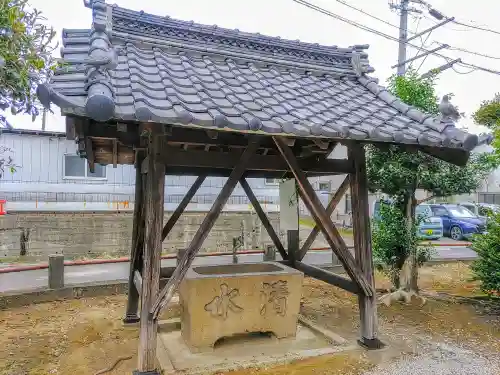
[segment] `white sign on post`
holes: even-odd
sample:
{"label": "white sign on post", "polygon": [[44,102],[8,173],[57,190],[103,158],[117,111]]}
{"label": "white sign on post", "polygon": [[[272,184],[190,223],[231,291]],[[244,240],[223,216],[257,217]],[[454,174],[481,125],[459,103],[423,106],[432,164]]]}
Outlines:
{"label": "white sign on post", "polygon": [[299,230],[299,212],[298,197],[296,192],[296,188],[295,179],[288,179],[280,182],[279,188],[280,206],[280,231],[295,230]]}

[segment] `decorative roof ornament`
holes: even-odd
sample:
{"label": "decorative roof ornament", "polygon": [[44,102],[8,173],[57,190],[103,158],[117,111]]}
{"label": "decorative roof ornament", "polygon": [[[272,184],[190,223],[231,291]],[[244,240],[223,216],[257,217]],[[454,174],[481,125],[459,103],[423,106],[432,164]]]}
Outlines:
{"label": "decorative roof ornament", "polygon": [[450,101],[450,96],[448,95],[444,95],[438,107],[440,112],[441,118],[441,122],[455,122],[459,120],[461,116],[457,109]]}
{"label": "decorative roof ornament", "polygon": [[88,55],[86,72],[87,78],[85,88],[87,91],[87,98],[85,104],[85,108],[87,115],[97,121],[109,121],[115,114],[114,90],[108,70],[113,69],[117,66],[117,52],[114,50],[110,41],[111,31],[111,15],[104,0],[91,0],[93,16],[93,21],[90,36],[90,43]]}

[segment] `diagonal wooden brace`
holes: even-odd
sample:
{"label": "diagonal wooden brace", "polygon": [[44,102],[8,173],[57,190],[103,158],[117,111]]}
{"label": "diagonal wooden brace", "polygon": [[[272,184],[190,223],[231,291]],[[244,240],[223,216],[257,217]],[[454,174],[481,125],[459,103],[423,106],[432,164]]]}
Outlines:
{"label": "diagonal wooden brace", "polygon": [[168,303],[181,282],[196,256],[203,243],[237,184],[243,175],[250,159],[255,153],[259,145],[258,141],[252,140],[242,154],[238,163],[232,172],[222,189],[219,195],[197,231],[170,279],[167,284],[158,295],[154,304],[150,311],[153,319],[157,319],[161,311]]}
{"label": "diagonal wooden brace", "polygon": [[245,192],[266,230],[276,248],[284,260],[288,260],[288,256],[279,238],[266,215],[248,183],[245,178],[240,178],[240,184]]}
{"label": "diagonal wooden brace", "polygon": [[368,281],[350,253],[345,243],[329,217],[303,171],[300,168],[296,158],[291,150],[286,144],[282,138],[274,136],[273,139],[278,149],[287,163],[296,180],[300,196],[322,232],[326,240],[343,265],[347,273],[358,286],[363,294],[367,296],[371,296],[375,294],[372,285]]}
{"label": "diagonal wooden brace", "polygon": [[[330,201],[326,208],[326,212],[328,216],[331,216],[341,199],[349,187],[350,181],[349,175],[348,174]],[[320,231],[319,225],[315,225],[311,232],[304,243],[297,255],[297,260],[301,261],[303,259],[315,240]]]}
{"label": "diagonal wooden brace", "polygon": [[197,177],[197,178],[180,203],[176,209],[170,217],[164,227],[162,231],[162,240],[163,242],[173,228],[175,224],[185,210],[189,203],[207,177],[204,175],[202,175]]}

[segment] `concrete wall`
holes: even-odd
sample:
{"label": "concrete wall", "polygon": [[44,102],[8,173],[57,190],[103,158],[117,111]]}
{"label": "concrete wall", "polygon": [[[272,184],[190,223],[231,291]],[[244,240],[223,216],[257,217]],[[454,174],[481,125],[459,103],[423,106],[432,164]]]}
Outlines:
{"label": "concrete wall", "polygon": [[[7,215],[0,218],[0,239],[0,257],[11,257],[19,255],[20,247],[20,230],[15,228],[30,228],[28,247],[28,255],[44,258],[52,253],[64,253],[69,258],[94,257],[107,257],[126,256],[130,253],[132,226],[132,213],[46,213],[40,212],[28,213],[20,212]],[[232,239],[244,233],[244,249],[261,248],[266,245],[272,243],[256,214],[251,212],[223,212],[203,245],[202,252],[215,252],[232,251]],[[178,247],[187,247],[206,214],[197,212],[189,212],[182,216],[163,245],[163,253],[174,253]],[[276,230],[279,233],[279,222],[277,212],[267,214]],[[164,220],[167,221],[169,214],[166,214]],[[284,242],[285,236],[280,234]]]}

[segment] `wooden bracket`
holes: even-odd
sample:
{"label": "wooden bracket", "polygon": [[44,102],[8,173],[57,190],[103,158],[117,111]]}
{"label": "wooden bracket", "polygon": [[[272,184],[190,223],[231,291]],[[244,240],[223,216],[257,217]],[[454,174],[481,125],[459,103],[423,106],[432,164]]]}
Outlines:
{"label": "wooden bracket", "polygon": [[333,224],[330,218],[304,173],[300,168],[298,162],[290,148],[286,144],[281,137],[273,136],[273,139],[278,149],[289,166],[297,182],[300,196],[324,235],[326,240],[334,251],[343,265],[346,271],[356,284],[357,284],[364,295],[371,296],[375,294],[374,289],[365,277],[362,271],[353,258],[340,234]]}
{"label": "wooden bracket", "polygon": [[164,241],[184,211],[187,206],[202,184],[205,181],[206,177],[205,175],[197,177],[197,178],[180,203],[167,222],[164,227],[162,233],[162,241]]}
{"label": "wooden bracket", "polygon": [[[333,212],[349,187],[350,179],[349,175],[347,175],[342,183],[330,201],[326,209],[326,214],[330,217]],[[320,231],[319,225],[315,225],[311,232],[304,243],[302,247],[297,255],[297,260],[302,260],[310,248]]]}
{"label": "wooden bracket", "polygon": [[267,232],[273,242],[274,245],[279,252],[283,259],[288,259],[288,256],[285,250],[283,245],[271,224],[267,216],[263,210],[257,198],[254,194],[250,186],[244,177],[240,179],[240,184],[245,192]]}

